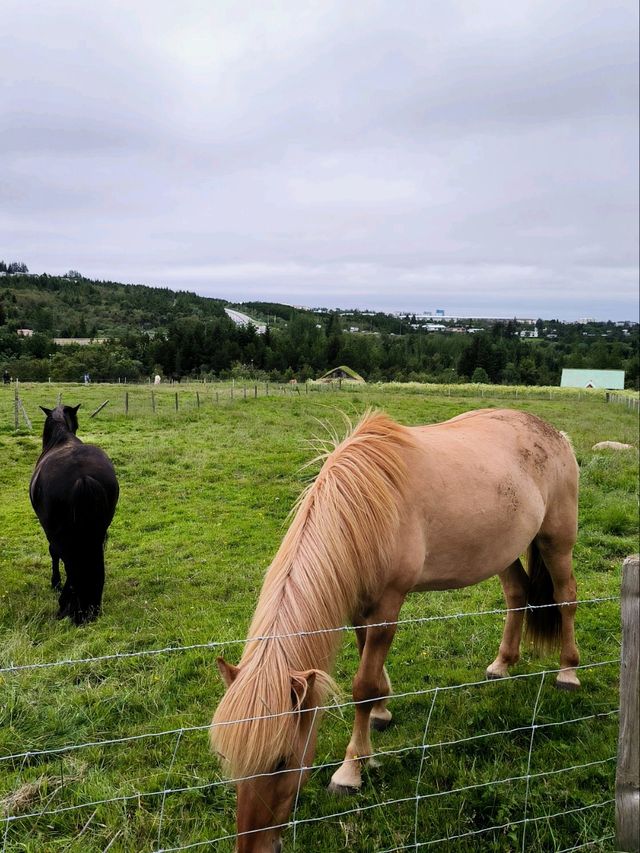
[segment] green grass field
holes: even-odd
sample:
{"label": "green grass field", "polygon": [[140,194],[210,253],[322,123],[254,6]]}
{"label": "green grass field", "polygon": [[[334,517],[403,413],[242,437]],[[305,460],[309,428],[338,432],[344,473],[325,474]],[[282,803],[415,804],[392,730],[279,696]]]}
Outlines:
{"label": "green grass field", "polygon": [[[223,690],[214,663],[218,653],[236,662],[266,569],[284,533],[287,514],[310,473],[300,468],[314,453],[307,441],[323,431],[318,419],[343,430],[342,411],[353,417],[375,405],[406,424],[433,422],[485,405],[509,405],[535,412],[571,435],[582,471],[580,531],[574,562],[581,598],[618,596],[623,557],[637,550],[637,452],[592,452],[593,443],[607,438],[637,444],[637,415],[604,402],[601,393],[498,400],[485,388],[486,397],[426,394],[418,387],[360,388],[325,394],[273,390],[269,397],[220,386],[160,387],[152,413],[149,387],[129,387],[129,416],[124,416],[124,387],[25,385],[19,390],[35,431],[13,430],[13,388],[0,388],[0,667],[221,641],[225,646],[0,673],[0,756],[207,725]],[[526,780],[482,784],[526,775],[532,737],[531,720],[543,669],[557,667],[557,658],[534,659],[527,650],[514,671],[530,677],[419,695],[393,700],[394,726],[373,738],[375,750],[389,751],[357,797],[336,799],[325,790],[333,768],[318,769],[302,792],[297,813],[297,851],[380,851],[413,844],[416,821],[418,841],[427,842],[499,826],[497,830],[432,845],[446,851],[520,851],[526,825],[526,850],[558,851],[612,835],[613,824],[613,792],[618,716],[618,665],[589,666],[581,671],[583,689],[575,695],[556,691],[548,674],[539,695],[525,814]],[[4,851],[147,851],[184,846],[234,833],[234,791],[222,783],[216,760],[209,753],[205,727],[174,734],[10,759],[0,763],[0,817],[19,817],[0,824]],[[37,404],[52,406],[59,392],[68,404],[81,403],[79,436],[106,449],[118,471],[122,493],[106,551],[107,573],[102,618],[83,628],[56,621],[46,541],[28,501],[28,483],[39,449],[42,420]],[[496,656],[503,616],[490,614],[400,627],[387,663],[396,692],[424,691],[483,680],[484,668]],[[613,601],[579,607],[576,627],[583,665],[619,658],[619,602]],[[401,617],[442,616],[504,607],[499,582],[495,579],[465,590],[416,595],[407,600]],[[322,722],[316,764],[340,761],[349,738],[352,708],[327,711]],[[338,662],[336,677],[348,700],[357,659],[353,636],[348,632]],[[431,710],[427,744],[418,785],[425,722]],[[359,807],[365,810],[321,821],[315,818]],[[194,849],[233,850],[231,840]],[[105,399],[112,401],[94,420],[87,417]],[[588,849],[614,851],[612,839]],[[291,829],[285,836],[285,850],[294,849]],[[590,719],[562,725],[545,725],[581,717]],[[153,791],[192,789],[161,796]]]}

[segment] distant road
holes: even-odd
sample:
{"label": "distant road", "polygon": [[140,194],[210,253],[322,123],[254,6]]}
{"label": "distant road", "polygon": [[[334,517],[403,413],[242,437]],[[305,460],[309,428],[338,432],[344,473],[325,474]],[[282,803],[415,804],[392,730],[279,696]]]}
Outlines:
{"label": "distant road", "polygon": [[225,308],[225,312],[234,323],[239,326],[245,326],[250,324],[256,327],[258,333],[263,334],[266,332],[266,328],[265,324],[260,323],[247,315],[238,311],[233,309]]}

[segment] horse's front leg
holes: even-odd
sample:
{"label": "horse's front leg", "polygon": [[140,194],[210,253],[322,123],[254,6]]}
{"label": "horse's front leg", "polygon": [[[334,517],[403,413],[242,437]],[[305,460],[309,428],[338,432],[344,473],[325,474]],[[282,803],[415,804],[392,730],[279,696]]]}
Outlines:
{"label": "horse's front leg", "polygon": [[[328,789],[337,793],[347,793],[359,791],[362,784],[361,768],[372,752],[370,736],[370,718],[373,707],[381,695],[381,689],[385,689],[386,685],[383,674],[385,660],[396,630],[396,624],[384,627],[371,627],[366,629],[366,637],[358,671],[353,683],[353,697],[355,704],[355,717],[352,735],[343,763],[333,775]],[[401,599],[391,613],[387,610],[384,615],[377,614],[372,618],[372,622],[389,621],[395,622],[401,603]]]}
{"label": "horse's front leg", "polygon": [[[388,698],[392,692],[392,686],[385,666],[383,666],[380,688],[378,692],[378,696],[384,697],[373,703],[370,715],[370,728],[380,731],[384,731],[390,725],[392,718],[392,714],[387,707]],[[366,641],[367,629],[359,626],[356,630],[356,636],[359,654],[361,658]]]}

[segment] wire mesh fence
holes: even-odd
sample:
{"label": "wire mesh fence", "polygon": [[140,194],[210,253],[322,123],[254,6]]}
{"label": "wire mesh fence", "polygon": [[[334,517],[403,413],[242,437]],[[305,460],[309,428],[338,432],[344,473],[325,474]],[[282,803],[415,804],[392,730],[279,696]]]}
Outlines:
{"label": "wire mesh fence", "polygon": [[[83,400],[85,416],[111,420],[122,417],[134,418],[205,414],[217,408],[264,398],[281,399],[305,398],[310,402],[338,394],[349,394],[366,400],[367,394],[401,393],[426,397],[472,399],[480,402],[501,401],[516,403],[531,400],[550,400],[616,402],[629,411],[638,412],[638,397],[631,392],[624,395],[614,395],[599,389],[585,389],[535,386],[508,386],[467,384],[379,383],[359,383],[341,380],[294,382],[275,382],[248,378],[239,380],[189,381],[154,385],[150,383],[97,383],[88,385],[65,383],[14,383],[9,386],[0,386],[0,427],[31,430],[38,422],[38,405],[51,405],[60,401],[74,405]],[[36,387],[39,396],[45,395],[47,399],[36,399],[33,392]]]}
{"label": "wire mesh fence", "polygon": [[[568,731],[576,731],[585,738],[593,727],[618,726],[617,696],[609,694],[609,704],[552,719],[541,716],[541,698],[547,685],[562,669],[549,667],[511,674],[497,681],[477,679],[394,692],[392,705],[412,707],[421,735],[358,758],[396,764],[406,769],[403,790],[381,783],[385,767],[367,793],[343,808],[341,802],[312,795],[310,806],[305,806],[305,793],[300,791],[302,775],[308,771],[318,780],[343,763],[340,753],[323,754],[313,766],[285,769],[300,781],[292,815],[272,826],[287,832],[285,849],[309,850],[308,833],[331,823],[347,834],[353,820],[360,826],[369,821],[395,822],[388,832],[389,844],[372,847],[354,837],[346,849],[376,849],[385,853],[438,846],[451,850],[478,849],[468,845],[483,844],[487,850],[539,850],[539,828],[545,826],[547,849],[566,852],[590,847],[605,850],[613,835],[613,771],[616,759],[614,746],[609,753],[575,756],[562,745]],[[259,774],[224,780],[208,759],[206,734],[211,725],[204,719],[197,722],[46,745],[37,732],[34,741],[0,755],[0,777],[10,778],[11,792],[1,800],[0,823],[4,851],[21,850],[33,826],[51,826],[52,838],[66,838],[66,843],[87,845],[76,849],[145,849],[159,853],[195,849],[231,849],[237,841],[229,784],[277,774]],[[245,642],[242,638],[46,661],[12,662],[0,668],[3,684],[53,674],[60,679],[85,667],[98,672],[102,667],[136,661],[150,666],[161,655],[178,661],[191,653],[217,653]],[[140,775],[122,781],[121,790],[92,797],[63,762],[82,760],[109,767],[113,749],[143,746],[153,769],[150,780],[164,779],[164,785],[143,784]],[[438,714],[454,729],[464,729],[462,720],[453,719],[446,699],[455,695],[461,702],[456,708],[468,708],[479,702],[480,691],[491,691],[496,708],[509,684],[534,685],[529,708],[519,708],[514,720],[508,713],[495,715],[502,725],[487,723],[485,730],[441,737],[434,722]],[[175,766],[190,737],[196,739],[202,762],[215,777],[174,784]],[[506,607],[479,611],[400,619],[397,627],[415,631],[430,623],[508,614]],[[60,766],[58,781],[21,802],[16,793],[29,783],[26,770]],[[358,703],[352,700],[334,700],[312,711],[324,714],[326,727],[339,716],[348,715]],[[462,752],[469,760],[468,777],[455,784],[456,775],[433,771]],[[621,658],[613,656],[580,664],[579,671],[617,673]],[[126,827],[140,818],[141,811],[150,821],[144,845],[130,840]],[[195,799],[211,807],[211,818],[192,827],[186,818]],[[541,743],[556,744],[557,759],[552,766],[535,766],[536,753]],[[455,812],[444,836],[429,816],[436,810]],[[497,760],[506,743],[523,764],[519,769]],[[596,607],[619,600],[611,595],[582,601],[580,606]],[[587,784],[589,802],[574,802],[572,789]],[[465,811],[470,802],[492,804],[471,818]],[[99,845],[91,846],[92,826],[106,827]],[[288,711],[231,721],[239,723],[292,713]],[[567,829],[569,819],[581,822],[573,835]],[[350,633],[353,625],[321,630]],[[488,757],[487,767],[477,770],[478,756]],[[262,636],[251,639],[268,644],[278,637]],[[338,849],[337,843],[330,840],[318,849]],[[226,812],[221,817],[218,797],[223,797]],[[505,796],[512,806],[495,806]]]}

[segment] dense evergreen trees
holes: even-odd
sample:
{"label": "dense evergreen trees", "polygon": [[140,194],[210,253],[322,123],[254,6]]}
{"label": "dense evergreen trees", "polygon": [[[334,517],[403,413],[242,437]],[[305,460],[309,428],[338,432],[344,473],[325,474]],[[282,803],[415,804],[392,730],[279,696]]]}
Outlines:
{"label": "dense evergreen trees", "polygon": [[[511,384],[558,384],[562,367],[584,367],[626,370],[628,387],[637,387],[639,370],[637,327],[625,330],[612,323],[570,324],[539,320],[537,339],[521,339],[516,322],[488,324],[478,333],[426,332],[409,317],[402,319],[382,314],[313,312],[271,303],[252,303],[246,310],[268,323],[266,334],[259,334],[253,326],[238,327],[225,315],[223,301],[162,289],[62,277],[14,275],[0,279],[0,368],[24,380],[53,379],[79,381],[87,371],[94,380],[143,379],[158,372],[168,377],[247,375],[256,378],[313,378],[340,364],[346,364],[369,380],[453,382],[466,381]],[[56,346],[52,337],[106,337],[107,341],[84,346]],[[32,337],[18,337],[17,328],[34,329]]]}

